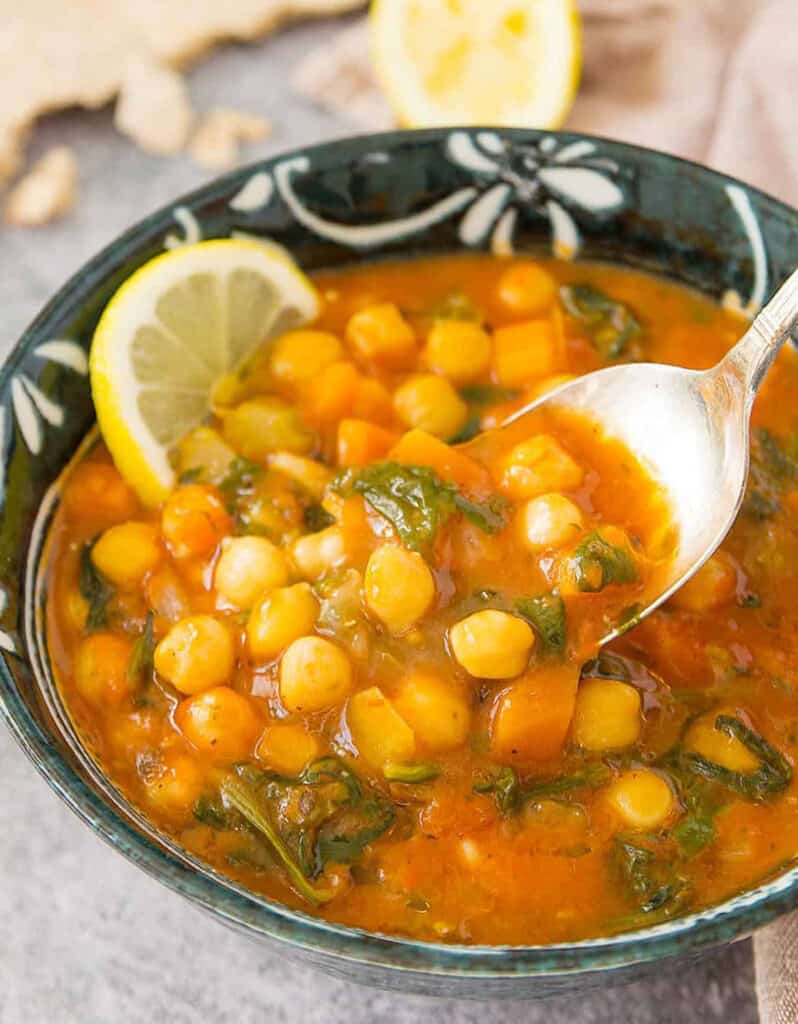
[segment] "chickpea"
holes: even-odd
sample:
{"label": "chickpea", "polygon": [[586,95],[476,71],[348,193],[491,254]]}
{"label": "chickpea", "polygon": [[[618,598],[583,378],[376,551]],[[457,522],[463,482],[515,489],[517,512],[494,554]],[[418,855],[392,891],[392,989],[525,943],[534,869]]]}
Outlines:
{"label": "chickpea", "polygon": [[320,531],[298,538],[291,548],[291,558],[298,574],[309,580],[316,580],[332,569],[343,564],[347,557],[346,535],[340,526],[332,526]]}
{"label": "chickpea", "polygon": [[347,725],[360,755],[373,766],[379,768],[390,762],[406,762],[414,757],[416,746],[414,732],[391,702],[378,687],[374,686],[354,694],[349,701],[346,714]]}
{"label": "chickpea", "polygon": [[517,517],[518,533],[523,544],[532,552],[537,552],[547,548],[559,548],[565,546],[575,539],[583,527],[583,516],[578,506],[563,495],[556,493],[540,495],[528,501],[518,510]]}
{"label": "chickpea", "polygon": [[283,450],[300,454],[307,453],[313,446],[313,436],[295,409],[279,399],[271,397],[262,397],[245,401],[232,410],[223,414],[223,430],[225,441],[241,455],[254,461],[265,461],[270,453]]}
{"label": "chickpea", "polygon": [[226,477],[235,458],[235,453],[216,430],[206,426],[201,426],[190,432],[178,445],[178,465],[180,473],[198,473],[203,482],[218,484]]}
{"label": "chickpea", "polygon": [[694,576],[671,597],[669,603],[680,610],[695,612],[709,611],[719,607],[728,602],[734,597],[737,586],[737,571],[730,558],[723,552],[718,552],[709,559]]}
{"label": "chickpea", "polygon": [[498,282],[498,297],[505,308],[513,315],[529,317],[544,314],[554,303],[557,292],[557,285],[553,277],[537,264],[530,262],[518,262],[503,273]]}
{"label": "chickpea", "polygon": [[114,466],[104,463],[85,461],[77,465],[69,475],[64,488],[62,501],[64,510],[71,523],[85,531],[87,535],[95,534],[98,530],[129,519],[135,514],[137,507],[135,496]]}
{"label": "chickpea", "polygon": [[554,438],[548,435],[536,435],[516,445],[500,462],[498,483],[502,491],[513,500],[520,501],[553,491],[573,490],[581,484],[584,474],[583,470],[559,444]]}
{"label": "chickpea", "polygon": [[485,374],[489,367],[491,352],[491,340],[486,331],[477,323],[469,321],[445,319],[439,319],[434,324],[428,337],[426,351],[426,359],[430,368],[458,383],[466,383],[474,380]]}
{"label": "chickpea", "polygon": [[343,350],[340,340],[333,334],[325,331],[308,329],[289,331],[274,342],[271,352],[270,361],[271,372],[277,379],[291,383],[296,383],[312,377],[328,366],[342,358]]}
{"label": "chickpea", "polygon": [[257,660],[268,661],[278,656],[289,644],[310,632],[316,623],[319,607],[309,583],[300,583],[292,586],[274,590],[255,605],[250,615],[247,627],[247,637],[250,654]]}
{"label": "chickpea", "polygon": [[691,723],[686,732],[683,743],[685,749],[702,756],[708,760],[732,771],[748,774],[756,770],[760,763],[757,757],[737,738],[715,728],[715,722],[720,715],[739,717],[737,708],[719,708],[700,716]]}
{"label": "chickpea", "polygon": [[186,816],[191,812],[196,801],[201,794],[204,781],[200,767],[193,758],[185,754],[170,754],[158,770],[149,773],[144,779],[146,796],[149,803],[163,813],[175,816]]}
{"label": "chickpea", "polygon": [[649,769],[635,769],[623,772],[608,788],[606,795],[609,804],[622,820],[625,827],[643,831],[659,828],[672,816],[676,808],[676,803],[673,791],[667,781],[660,775]]}
{"label": "chickpea", "polygon": [[149,709],[138,709],[126,714],[118,714],[105,723],[105,736],[114,753],[115,763],[124,762],[136,764],[143,749],[157,747],[164,734],[164,728],[174,735],[171,724]]}
{"label": "chickpea", "polygon": [[139,522],[130,522],[110,527],[104,532],[91,550],[91,559],[95,566],[111,583],[122,589],[133,589],[139,586],[146,575],[156,568],[163,557],[157,527],[151,524]]}
{"label": "chickpea", "polygon": [[276,452],[268,458],[269,467],[285,476],[295,483],[310,495],[318,500],[322,498],[333,476],[332,470],[315,460],[287,452]]}
{"label": "chickpea", "polygon": [[515,677],[524,671],[535,642],[534,632],[527,622],[516,616],[500,610],[488,609],[470,614],[449,629],[449,644],[452,654],[463,669],[473,677],[489,679],[506,679]]}
{"label": "chickpea", "polygon": [[249,609],[264,592],[285,585],[289,576],[289,564],[286,556],[280,548],[265,538],[256,536],[227,538],[222,544],[222,550],[214,571],[214,585],[219,595],[232,606],[238,609]]}
{"label": "chickpea", "polygon": [[410,377],[394,393],[394,409],[401,420],[408,428],[419,428],[443,440],[447,440],[456,435],[463,427],[468,417],[468,407],[448,380],[433,374],[423,374]]}
{"label": "chickpea", "polygon": [[367,607],[394,635],[400,635],[416,624],[429,608],[435,598],[435,585],[432,573],[421,555],[395,545],[383,544],[372,552],[367,564],[364,579],[364,594]]}
{"label": "chickpea", "polygon": [[218,686],[226,682],[232,674],[235,658],[232,638],[227,627],[210,615],[195,615],[183,619],[173,626],[156,647],[154,654],[154,665],[157,673],[182,693],[193,694]]}
{"label": "chickpea", "polygon": [[206,557],[213,553],[220,541],[232,528],[232,522],[217,489],[208,485],[191,484],[177,487],[166,501],[162,513],[161,530],[173,556],[179,559],[191,557]]}
{"label": "chickpea", "polygon": [[320,711],[343,703],[353,687],[352,671],[349,660],[344,651],[331,641],[317,636],[305,636],[292,642],[283,655],[280,665],[280,692],[282,701],[287,710],[296,713]]}
{"label": "chickpea", "polygon": [[369,306],[356,313],[350,318],[346,327],[346,339],[349,344],[361,357],[393,367],[401,367],[412,363],[415,355],[416,341],[412,328],[404,318],[395,304],[390,302]]}
{"label": "chickpea", "polygon": [[393,701],[394,707],[415,733],[422,746],[432,752],[447,751],[461,746],[467,740],[471,719],[471,709],[464,693],[454,680],[448,681],[441,679],[431,672],[418,670],[404,678]]}
{"label": "chickpea", "polygon": [[[605,570],[600,559],[581,559],[573,551],[562,555],[556,566],[557,583],[561,594],[568,595],[599,592],[606,586],[612,585],[612,580],[606,578]],[[627,533],[621,528],[612,524],[606,524],[595,531],[601,540],[626,556],[625,560],[627,570],[625,583],[638,578],[640,562]]]}
{"label": "chickpea", "polygon": [[107,632],[97,632],[82,640],[77,652],[74,668],[74,681],[79,694],[93,705],[118,705],[131,694],[133,686],[130,676],[129,669],[134,644],[129,637]]}
{"label": "chickpea", "polygon": [[635,687],[617,680],[593,678],[586,680],[581,684],[577,693],[572,729],[573,740],[579,746],[590,751],[602,751],[620,749],[633,745],[638,740],[641,729],[641,700],[639,692]]}
{"label": "chickpea", "polygon": [[308,764],[319,756],[321,749],[320,740],[298,724],[288,723],[275,723],[267,726],[259,741],[256,753],[258,758],[279,774],[298,775]]}
{"label": "chickpea", "polygon": [[227,686],[218,686],[186,698],[178,706],[174,714],[175,723],[183,735],[195,748],[215,761],[229,763],[248,758],[252,753],[254,745],[261,730],[261,722],[252,704],[248,699]]}

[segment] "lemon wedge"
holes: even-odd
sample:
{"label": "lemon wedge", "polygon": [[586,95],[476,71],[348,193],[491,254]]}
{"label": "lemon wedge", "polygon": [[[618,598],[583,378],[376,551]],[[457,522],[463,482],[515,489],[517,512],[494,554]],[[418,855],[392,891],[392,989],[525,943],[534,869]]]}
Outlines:
{"label": "lemon wedge", "polygon": [[317,291],[280,247],[264,242],[238,239],[208,241],[181,247],[150,260],[125,281],[106,306],[94,334],[90,357],[91,388],[100,430],[118,468],[146,505],[160,504],[175,483],[175,473],[169,458],[171,447],[210,413],[216,385],[243,364],[264,341],[316,317],[319,305]]}
{"label": "lemon wedge", "polygon": [[432,127],[459,124],[475,124],[554,128],[562,124],[570,109],[578,87],[581,64],[580,22],[575,0],[376,0],[371,9],[372,54],[375,71],[399,120],[407,127]]}

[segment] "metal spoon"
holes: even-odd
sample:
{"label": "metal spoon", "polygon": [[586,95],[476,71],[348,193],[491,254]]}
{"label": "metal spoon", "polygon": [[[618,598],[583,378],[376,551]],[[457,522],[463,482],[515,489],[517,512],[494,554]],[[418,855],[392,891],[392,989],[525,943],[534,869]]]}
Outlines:
{"label": "metal spoon", "polygon": [[[798,325],[798,271],[793,273],[763,308],[744,335],[717,365],[703,372],[657,364],[639,363],[607,368],[570,381],[516,412],[501,424],[501,429],[546,406],[577,411],[598,422],[610,437],[621,439],[666,490],[679,536],[678,549],[664,571],[657,576],[655,589],[646,596],[633,621],[639,622],[693,576],[718,547],[733,524],[743,500],[749,465],[750,415],[753,401],[766,373],[785,341]],[[600,640],[603,644],[629,629],[628,623],[618,624]]]}

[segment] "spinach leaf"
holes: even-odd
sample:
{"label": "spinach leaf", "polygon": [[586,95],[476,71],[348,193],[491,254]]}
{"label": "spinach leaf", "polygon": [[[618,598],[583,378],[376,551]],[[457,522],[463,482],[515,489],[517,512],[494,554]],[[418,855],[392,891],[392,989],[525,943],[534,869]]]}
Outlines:
{"label": "spinach leaf", "polygon": [[545,799],[580,789],[589,789],[596,788],[608,782],[611,774],[609,769],[602,762],[592,765],[588,765],[582,770],[571,774],[538,781],[523,787],[522,796],[525,801]]}
{"label": "spinach leaf", "polygon": [[476,435],[480,433],[481,425],[481,416],[477,413],[470,415],[461,429],[449,442],[451,444],[461,444],[473,439]]}
{"label": "spinach leaf", "polygon": [[433,543],[438,531],[457,510],[485,532],[493,533],[504,526],[504,503],[499,499],[483,502],[474,502],[462,496],[455,486],[440,479],[435,472],[427,467],[382,462],[359,468],[346,469],[332,481],[332,488],[342,494],[356,493],[362,495],[366,502],[389,521],[407,546],[418,551],[425,550]]}
{"label": "spinach leaf", "polygon": [[762,521],[771,518],[780,511],[781,505],[777,499],[766,494],[754,487],[749,487],[743,503],[742,510],[744,514],[758,521]]}
{"label": "spinach leaf", "polygon": [[545,651],[555,654],[563,654],[566,644],[566,614],[564,602],[560,594],[548,593],[526,598],[517,599],[515,603],[516,610],[531,623],[541,641]]}
{"label": "spinach leaf", "polygon": [[759,521],[771,518],[781,510],[780,494],[785,488],[793,486],[798,477],[798,444],[795,437],[783,443],[767,429],[760,428],[752,431],[750,471],[743,511],[746,515]]}
{"label": "spinach leaf", "polygon": [[624,584],[633,582],[638,579],[637,565],[631,552],[626,548],[613,545],[606,541],[598,531],[593,531],[578,545],[573,554],[573,565],[576,585],[581,592],[597,592],[611,584]]}
{"label": "spinach leaf", "polygon": [[318,532],[332,525],[336,522],[335,517],[330,514],[321,504],[312,504],[305,507],[303,511],[303,516],[304,524],[307,530],[312,533]]}
{"label": "spinach leaf", "polygon": [[672,833],[685,856],[692,857],[714,841],[716,833],[714,818],[723,806],[723,802],[714,797],[711,789],[704,787],[690,787],[684,791],[684,800],[686,807],[686,813]]}
{"label": "spinach leaf", "polygon": [[527,802],[555,797],[580,789],[595,788],[606,783],[610,777],[610,770],[603,764],[594,764],[571,774],[536,780],[525,785],[521,784],[515,771],[511,767],[505,766],[473,785],[474,792],[493,795],[500,812],[505,815],[515,814]]}
{"label": "spinach leaf", "polygon": [[771,476],[778,480],[792,480],[798,477],[798,461],[792,451],[785,446],[767,429],[760,428],[752,431],[752,440],[753,456]]}
{"label": "spinach leaf", "polygon": [[482,502],[475,502],[465,497],[453,488],[453,500],[456,508],[465,518],[484,532],[491,534],[499,532],[505,525],[505,515],[507,504],[505,500],[499,496],[494,496]]}
{"label": "spinach leaf", "polygon": [[306,877],[272,821],[267,806],[254,788],[241,778],[229,773],[221,783],[221,791],[224,801],[241,814],[270,844],[283,866],[293,886],[299,894],[316,906],[330,901],[335,894],[334,890],[314,885]]}
{"label": "spinach leaf", "polygon": [[322,826],[316,839],[314,878],[318,875],[327,863],[349,864],[361,856],[367,846],[377,839],[390,827],[394,820],[394,809],[387,804],[377,801],[368,801],[360,804],[356,813],[340,815],[334,824],[326,824]]}
{"label": "spinach leaf", "polygon": [[517,773],[510,766],[505,766],[473,785],[473,789],[476,793],[492,795],[501,814],[508,815],[516,813],[522,806],[522,793]]}
{"label": "spinach leaf", "polygon": [[561,287],[560,294],[564,307],[569,314],[584,325],[600,355],[605,359],[615,358],[624,353],[630,342],[641,330],[641,325],[632,312],[626,305],[609,297],[601,291],[588,284],[577,284]]}
{"label": "spinach leaf", "polygon": [[153,627],[153,612],[148,610],[143,633],[135,640],[128,667],[128,676],[131,682],[138,684],[146,682],[151,678],[153,670],[153,660],[155,645]]}
{"label": "spinach leaf", "polygon": [[387,781],[412,784],[421,783],[435,779],[440,775],[440,770],[437,766],[427,763],[401,764],[390,762],[384,766],[383,775]]}
{"label": "spinach leaf", "polygon": [[614,855],[623,880],[638,904],[639,910],[644,914],[650,914],[667,908],[673,913],[677,908],[679,899],[686,891],[686,881],[678,875],[671,864],[657,857],[654,852],[636,842],[619,836],[615,841]]}
{"label": "spinach leaf", "polygon": [[303,897],[317,904],[332,898],[332,893],[313,884],[328,863],[351,863],[363,853],[366,847],[391,827],[395,816],[394,806],[375,790],[365,784],[338,758],[331,756],[316,760],[297,776],[284,776],[245,764],[238,765],[223,781],[218,803],[206,797],[194,807],[195,815],[213,827],[237,827],[228,815],[236,813],[270,844],[286,871],[293,886]]}
{"label": "spinach leaf", "polygon": [[94,564],[91,557],[93,543],[89,543],[82,548],[80,559],[79,588],[80,593],[89,606],[86,624],[86,629],[91,632],[104,628],[107,624],[108,614],[108,605],[114,594],[114,590]]}
{"label": "spinach leaf", "polygon": [[254,483],[264,471],[264,467],[258,463],[239,455],[231,463],[226,475],[219,484],[219,489],[224,499],[229,513],[235,516],[238,499],[242,492],[251,492]]}
{"label": "spinach leaf", "polygon": [[716,763],[695,752],[682,751],[681,759],[686,768],[709,782],[715,782],[732,790],[744,798],[756,802],[761,802],[782,791],[788,786],[792,778],[792,768],[784,756],[764,738],[735,717],[719,714],[715,721],[715,729],[741,742],[760,762],[760,767],[750,773],[739,772]]}
{"label": "spinach leaf", "polygon": [[500,387],[489,385],[470,385],[460,388],[460,394],[464,401],[473,406],[482,407],[508,402],[519,397],[522,392],[518,389]]}
{"label": "spinach leaf", "polygon": [[238,813],[226,807],[219,794],[210,794],[206,793],[199,796],[193,805],[193,815],[196,820],[216,830],[234,829],[240,825],[242,819]]}

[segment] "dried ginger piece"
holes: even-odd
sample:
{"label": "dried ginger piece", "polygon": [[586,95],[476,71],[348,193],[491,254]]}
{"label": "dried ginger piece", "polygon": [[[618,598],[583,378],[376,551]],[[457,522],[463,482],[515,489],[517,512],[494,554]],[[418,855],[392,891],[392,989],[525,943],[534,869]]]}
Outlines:
{"label": "dried ginger piece", "polygon": [[324,109],[344,116],[354,124],[369,130],[389,129],[395,125],[395,119],[390,107],[374,77],[369,54],[369,27],[365,18],[344,28],[305,55],[294,68],[290,83],[298,94],[316,103]]}
{"label": "dried ginger piece", "polygon": [[203,117],[191,141],[189,148],[190,155],[201,166],[209,170],[224,170],[234,166],[238,163],[240,143],[257,142],[269,136],[272,127],[269,121],[261,117],[225,107],[218,107],[210,110]]}
{"label": "dried ginger piece", "polygon": [[184,79],[179,73],[156,62],[147,55],[138,55],[129,61],[123,77],[114,115],[114,123],[118,130],[129,137],[144,150],[151,153],[166,155],[180,152],[186,144],[194,117]]}
{"label": "dried ginger piece", "polygon": [[40,226],[64,216],[74,205],[77,192],[77,161],[73,150],[65,146],[51,148],[16,185],[9,194],[4,211],[5,221],[16,226]]}
{"label": "dried ginger piece", "polygon": [[97,108],[111,101],[118,91],[128,58],[134,53],[149,53],[160,63],[178,66],[199,57],[220,39],[253,40],[289,18],[340,13],[363,5],[363,0],[223,0],[192,0],[191,4],[161,0],[48,0],[0,0],[0,183],[19,167],[29,126],[40,114],[72,106]]}

